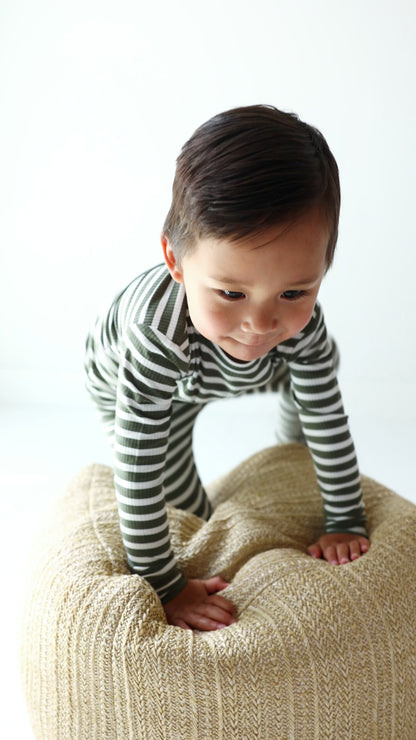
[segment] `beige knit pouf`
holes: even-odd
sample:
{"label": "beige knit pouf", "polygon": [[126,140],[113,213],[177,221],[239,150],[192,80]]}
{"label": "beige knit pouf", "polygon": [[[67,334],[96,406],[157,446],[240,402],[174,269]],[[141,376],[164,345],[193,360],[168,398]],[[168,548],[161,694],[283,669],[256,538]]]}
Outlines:
{"label": "beige knit pouf", "polygon": [[296,445],[270,448],[250,458],[212,487],[219,503],[208,524],[185,512],[169,510],[173,546],[188,577],[221,575],[233,583],[225,593],[238,607],[238,623],[217,632],[191,632],[168,626],[159,600],[145,580],[129,574],[120,537],[111,469],[91,464],[74,479],[53,510],[48,525],[35,545],[34,568],[22,629],[22,677],[33,730],[38,740],[317,740],[416,740],[416,507],[370,479],[362,479],[371,539],[371,551],[353,564],[336,567],[306,556],[305,548],[322,530],[321,501],[310,456],[306,449]]}

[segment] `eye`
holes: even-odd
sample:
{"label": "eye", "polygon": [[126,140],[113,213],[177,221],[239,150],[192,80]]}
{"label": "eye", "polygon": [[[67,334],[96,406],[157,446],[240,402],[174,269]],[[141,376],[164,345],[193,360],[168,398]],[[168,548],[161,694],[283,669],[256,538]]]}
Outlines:
{"label": "eye", "polygon": [[282,293],[282,298],[289,301],[293,301],[298,299],[306,295],[308,293],[304,290],[289,290]]}
{"label": "eye", "polygon": [[220,289],[219,293],[223,298],[230,301],[234,301],[239,300],[245,297],[245,294],[239,291],[221,290]]}

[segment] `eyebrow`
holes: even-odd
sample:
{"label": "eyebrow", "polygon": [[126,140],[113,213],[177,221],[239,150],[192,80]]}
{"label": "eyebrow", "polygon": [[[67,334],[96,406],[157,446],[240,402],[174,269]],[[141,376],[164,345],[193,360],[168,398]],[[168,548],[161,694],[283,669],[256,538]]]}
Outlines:
{"label": "eyebrow", "polygon": [[[231,286],[250,287],[253,283],[247,283],[245,284],[230,277],[220,275],[216,276],[211,276],[211,279],[217,282]],[[301,280],[298,280],[289,284],[294,288],[301,286],[312,285],[319,280],[320,275],[313,275]]]}
{"label": "eyebrow", "polygon": [[214,281],[229,285],[238,285],[242,286],[242,282],[240,282],[234,279],[235,278],[230,278],[226,276],[219,275],[217,276],[215,275],[210,278]]}

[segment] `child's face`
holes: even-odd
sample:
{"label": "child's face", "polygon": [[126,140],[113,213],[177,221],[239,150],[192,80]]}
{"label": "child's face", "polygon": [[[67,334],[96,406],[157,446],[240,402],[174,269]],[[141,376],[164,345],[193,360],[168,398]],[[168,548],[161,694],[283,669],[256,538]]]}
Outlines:
{"label": "child's face", "polygon": [[198,331],[206,338],[222,348],[232,358],[245,362],[257,359],[282,342],[294,336],[309,323],[326,267],[326,253],[329,235],[325,220],[318,208],[292,224],[270,228],[260,236],[249,237],[235,242],[208,238],[198,241],[193,251],[182,259],[181,265],[177,264],[169,243],[162,239],[166,262],[173,278],[184,284],[191,320]]}

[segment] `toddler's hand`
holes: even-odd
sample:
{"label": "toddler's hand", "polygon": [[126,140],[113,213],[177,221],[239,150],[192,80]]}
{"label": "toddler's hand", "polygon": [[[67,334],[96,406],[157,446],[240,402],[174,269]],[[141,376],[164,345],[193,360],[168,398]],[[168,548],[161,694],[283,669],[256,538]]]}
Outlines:
{"label": "toddler's hand", "polygon": [[163,605],[166,615],[169,624],[187,629],[195,629],[209,631],[219,629],[230,625],[236,621],[234,614],[235,609],[232,603],[217,593],[230,585],[218,576],[206,580],[190,579],[184,589],[174,598]]}
{"label": "toddler's hand", "polygon": [[336,533],[322,535],[317,542],[311,545],[307,549],[307,553],[314,558],[323,558],[332,564],[345,564],[355,560],[368,551],[369,547],[369,542],[367,538],[358,535],[347,533]]}

